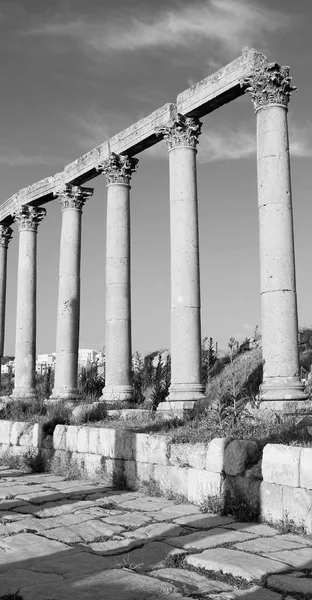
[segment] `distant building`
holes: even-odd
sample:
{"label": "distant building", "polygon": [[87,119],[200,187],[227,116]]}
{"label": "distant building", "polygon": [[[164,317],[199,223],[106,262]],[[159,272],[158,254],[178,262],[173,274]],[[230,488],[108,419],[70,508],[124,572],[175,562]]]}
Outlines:
{"label": "distant building", "polygon": [[9,361],[5,364],[1,365],[1,374],[4,374],[15,373],[15,362],[16,361],[12,360],[10,361]]}
{"label": "distant building", "polygon": [[80,367],[85,367],[95,362],[95,357],[97,356],[98,352],[97,350],[91,349],[79,349],[78,363]]}
{"label": "distant building", "polygon": [[47,354],[39,354],[36,363],[36,372],[42,374],[46,372],[48,368],[50,368],[54,370],[55,366],[56,353],[51,353]]}

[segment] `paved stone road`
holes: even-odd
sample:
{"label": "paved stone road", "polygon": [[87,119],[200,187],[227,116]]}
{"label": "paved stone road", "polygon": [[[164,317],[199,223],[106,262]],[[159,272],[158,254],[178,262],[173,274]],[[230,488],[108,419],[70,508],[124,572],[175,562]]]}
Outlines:
{"label": "paved stone road", "polygon": [[[312,599],[312,537],[280,534],[274,529],[265,525],[235,522],[232,518],[200,513],[198,507],[188,504],[177,504],[165,498],[149,497],[137,492],[118,491],[81,481],[67,481],[62,477],[45,474],[28,475],[0,467],[0,596],[18,591],[24,600],[179,600],[186,597],[225,600],[278,600],[296,598]],[[216,577],[215,573],[221,570],[228,576]]]}

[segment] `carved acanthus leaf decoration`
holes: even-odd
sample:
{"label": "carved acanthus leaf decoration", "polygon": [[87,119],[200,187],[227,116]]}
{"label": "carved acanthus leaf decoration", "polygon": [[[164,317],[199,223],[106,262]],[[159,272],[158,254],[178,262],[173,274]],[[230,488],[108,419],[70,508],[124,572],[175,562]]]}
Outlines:
{"label": "carved acanthus leaf decoration", "polygon": [[292,92],[298,89],[291,84],[292,78],[290,75],[290,68],[287,66],[281,66],[276,63],[271,63],[260,61],[259,67],[257,67],[251,75],[241,81],[240,84],[246,91],[250,93],[256,110],[269,104],[279,104],[287,107]]}
{"label": "carved acanthus leaf decoration", "polygon": [[202,124],[197,118],[191,117],[186,117],[179,113],[176,118],[168,123],[167,125],[159,127],[155,132],[157,136],[162,136],[165,140],[169,149],[170,150],[177,147],[191,147],[195,149],[198,142],[198,138],[201,133]]}
{"label": "carved acanthus leaf decoration", "polygon": [[105,161],[97,166],[97,170],[106,175],[107,184],[114,184],[116,183],[129,185],[133,173],[137,170],[137,166],[139,161],[137,158],[119,154],[111,153],[109,158]]}
{"label": "carved acanthus leaf decoration", "polygon": [[13,229],[12,228],[8,226],[0,225],[0,246],[3,247],[8,248],[8,244],[9,242],[12,238]]}
{"label": "carved acanthus leaf decoration", "polygon": [[53,194],[58,197],[61,205],[62,210],[69,209],[76,209],[82,212],[82,208],[86,200],[91,196],[92,196],[94,191],[93,188],[84,188],[80,186],[76,186],[71,184],[66,184]]}
{"label": "carved acanthus leaf decoration", "polygon": [[36,207],[28,205],[23,205],[14,213],[14,217],[18,224],[19,231],[25,230],[32,231],[37,231],[39,223],[42,221],[46,214],[46,209],[41,207]]}

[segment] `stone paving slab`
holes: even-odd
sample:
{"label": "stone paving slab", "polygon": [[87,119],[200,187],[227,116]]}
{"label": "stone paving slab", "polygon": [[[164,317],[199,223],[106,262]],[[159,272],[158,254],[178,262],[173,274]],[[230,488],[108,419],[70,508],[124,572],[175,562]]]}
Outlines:
{"label": "stone paving slab", "polygon": [[[62,477],[45,474],[16,474],[8,469],[9,477],[2,468],[1,475],[0,494],[11,497],[0,501],[0,593],[13,593],[19,589],[24,600],[107,600],[115,599],[122,600],[182,600],[186,594],[211,600],[287,600],[294,600],[292,595],[301,594],[301,598],[312,598],[312,592],[307,592],[312,581],[312,537],[280,533],[268,525],[236,522],[233,518],[201,513],[199,507],[188,504],[179,504],[165,498],[147,496],[139,492],[118,491],[89,482],[67,481]],[[228,574],[247,580],[253,587],[242,589],[241,579],[226,581]],[[255,586],[263,575],[268,576],[268,590],[265,583]],[[223,571],[221,575],[214,576],[214,571]],[[194,567],[202,569],[200,573],[194,571]]]}
{"label": "stone paving slab", "polygon": [[233,522],[228,525],[226,523],[223,527],[249,533],[253,533],[257,536],[270,537],[278,535],[278,530],[270,526],[263,524],[237,522]]}
{"label": "stone paving slab", "polygon": [[288,568],[279,561],[256,555],[249,554],[237,550],[233,550],[225,548],[217,548],[203,551],[201,554],[196,554],[186,557],[186,563],[191,566],[208,570],[223,571],[223,573],[228,573],[236,577],[241,577],[249,581],[255,579],[259,579],[268,574],[282,571]]}
{"label": "stone paving slab", "polygon": [[103,598],[121,600],[144,600],[159,599],[174,600],[174,595],[170,595],[176,591],[172,584],[165,582],[161,582],[152,578],[119,569],[100,572],[84,576],[79,579],[69,580],[63,582],[49,583],[49,596],[47,596],[47,584],[31,586],[26,586],[19,591],[25,600],[42,600],[46,598],[50,598],[54,600],[91,600],[103,600]]}
{"label": "stone paving slab", "polygon": [[173,520],[179,517],[184,517],[190,515],[198,515],[202,516],[202,512],[201,512],[199,507],[197,506],[186,504],[177,504],[171,507],[171,505],[154,512],[150,512],[150,516],[156,520]]}
{"label": "stone paving slab", "polygon": [[[132,550],[125,554],[119,555],[114,557],[115,565],[118,564],[122,566],[129,564],[134,565],[136,571],[141,572],[145,572],[165,568],[168,558],[179,555],[185,556],[185,552],[179,549],[173,548],[164,542],[155,541],[157,542],[146,543],[143,547]],[[117,559],[119,563],[115,563]]]}
{"label": "stone paving slab", "polygon": [[[297,569],[312,569],[312,550],[309,546],[309,548],[305,548],[290,550],[284,550],[276,552],[270,555],[273,558],[287,564]],[[268,552],[267,554],[262,553],[262,556],[269,556]]]}
{"label": "stone paving slab", "polygon": [[135,548],[141,547],[145,543],[140,539],[126,539],[118,538],[118,539],[106,541],[107,542],[96,542],[90,544],[86,547],[96,554],[104,556],[113,555],[123,554]]}
{"label": "stone paving slab", "polygon": [[[209,595],[209,600],[282,600],[282,595],[267,589],[260,586],[254,586],[250,588],[242,590],[237,590],[233,592],[228,593],[214,594]],[[294,599],[288,599],[291,600],[296,600]]]}
{"label": "stone paving slab", "polygon": [[171,536],[180,536],[184,530],[180,527],[176,525],[169,523],[164,523],[158,522],[158,523],[145,526],[138,529],[135,531],[127,532],[123,535],[128,538],[133,538],[140,539],[144,540],[148,538],[165,538]]}
{"label": "stone paving slab", "polygon": [[28,568],[31,572],[54,573],[62,576],[66,578],[73,578],[77,576],[81,577],[84,574],[89,574],[105,570],[117,568],[121,556],[97,556],[91,553],[80,551],[67,552],[66,554],[61,554],[51,555],[42,559],[37,559],[34,561],[29,561]]}
{"label": "stone paving slab", "polygon": [[123,508],[135,510],[146,511],[146,512],[151,511],[155,511],[156,508],[161,509],[174,504],[170,501],[164,498],[160,498],[156,497],[154,498],[134,498],[133,500],[123,501],[119,501],[119,506]]}
{"label": "stone paving slab", "polygon": [[45,586],[48,591],[53,583],[63,581],[63,577],[54,573],[38,573],[27,570],[16,568],[18,569],[12,569],[4,573],[0,573],[0,591],[1,595],[8,594],[14,594],[17,590],[21,590],[26,587],[32,587],[41,585]]}
{"label": "stone paving slab", "polygon": [[43,531],[46,538],[57,540],[67,544],[72,544],[84,542],[94,542],[103,538],[109,538],[124,531],[123,527],[108,524],[98,521],[88,521],[84,523],[80,523],[70,526],[60,527]]}
{"label": "stone paving slab", "polygon": [[213,592],[216,592],[233,590],[233,587],[228,584],[214,580],[210,580],[205,577],[194,572],[188,571],[184,569],[174,568],[167,568],[149,572],[150,576],[174,583],[184,594],[192,594],[196,593],[205,594]]}
{"label": "stone paving slab", "polygon": [[184,516],[177,519],[176,518],[174,522],[179,525],[191,527],[197,529],[209,529],[220,526],[225,526],[235,521],[232,517],[225,517],[217,515],[208,514],[201,514],[199,515],[194,515]]}
{"label": "stone paving slab", "polygon": [[[44,555],[53,555],[57,553],[69,551],[72,549],[68,546],[55,540],[49,540],[30,533],[21,533],[14,536],[10,536],[6,538],[1,538],[0,543],[0,564],[14,564],[26,561],[31,558],[40,557]],[[1,544],[5,544],[5,551],[1,552]]]}
{"label": "stone paving slab", "polygon": [[193,550],[207,549],[222,545],[226,543],[232,543],[252,538],[255,535],[251,533],[246,533],[239,531],[231,531],[220,527],[208,530],[209,531],[199,531],[193,532],[187,535],[184,535],[178,538],[176,537],[168,538],[167,542],[172,545],[187,550],[195,549]]}
{"label": "stone paving slab", "polygon": [[302,545],[296,542],[288,540],[284,540],[279,537],[271,538],[257,538],[253,540],[246,541],[242,543],[235,544],[236,549],[254,553],[267,555],[282,550],[302,549]]}
{"label": "stone paving slab", "polygon": [[308,578],[305,573],[301,572],[294,572],[290,574],[278,575],[272,575],[268,578],[267,583],[269,587],[282,592],[303,594],[312,596],[312,577]]}
{"label": "stone paving slab", "polygon": [[109,524],[120,525],[124,527],[132,527],[139,528],[151,522],[151,517],[140,513],[130,512],[132,513],[125,513],[111,516],[107,516],[101,519]]}

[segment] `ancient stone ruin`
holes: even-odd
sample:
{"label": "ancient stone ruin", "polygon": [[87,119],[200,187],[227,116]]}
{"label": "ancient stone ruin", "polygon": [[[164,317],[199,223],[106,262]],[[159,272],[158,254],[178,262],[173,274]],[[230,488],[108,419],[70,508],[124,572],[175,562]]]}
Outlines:
{"label": "ancient stone ruin", "polygon": [[65,167],[63,171],[21,190],[3,203],[0,208],[1,235],[0,240],[0,354],[3,355],[4,338],[7,248],[12,235],[12,222],[18,222],[19,244],[14,397],[32,398],[34,394],[36,347],[36,238],[39,224],[46,214],[44,205],[58,198],[62,212],[59,293],[57,316],[55,387],[52,394],[54,399],[74,399],[78,398],[77,379],[79,329],[81,230],[82,208],[94,191],[82,185],[103,173],[107,181],[106,284],[106,381],[102,398],[108,403],[128,406],[133,396],[131,377],[130,227],[130,184],[133,173],[138,169],[138,155],[153,144],[166,142],[169,153],[170,179],[171,258],[171,344],[172,378],[168,401],[160,405],[158,409],[192,407],[196,401],[204,397],[204,387],[201,382],[201,335],[196,155],[196,147],[200,142],[201,118],[245,93],[249,93],[255,109],[257,125],[258,199],[259,211],[262,340],[264,369],[264,377],[259,396],[264,404],[291,400],[300,401],[308,398],[299,377],[298,328],[287,112],[292,86],[288,67],[269,62],[265,56],[253,49],[244,48],[240,57],[215,73],[178,95],[175,103],[167,104]]}

